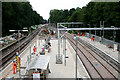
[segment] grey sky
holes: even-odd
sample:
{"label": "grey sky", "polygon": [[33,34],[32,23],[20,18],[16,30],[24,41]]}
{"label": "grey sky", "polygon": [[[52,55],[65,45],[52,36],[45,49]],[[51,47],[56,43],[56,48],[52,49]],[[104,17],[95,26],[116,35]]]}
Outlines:
{"label": "grey sky", "polygon": [[48,19],[49,17],[49,13],[51,9],[68,9],[80,7],[80,8],[84,6],[92,0],[29,0],[31,5],[32,5],[33,9],[37,11],[41,16],[43,16],[44,19]]}

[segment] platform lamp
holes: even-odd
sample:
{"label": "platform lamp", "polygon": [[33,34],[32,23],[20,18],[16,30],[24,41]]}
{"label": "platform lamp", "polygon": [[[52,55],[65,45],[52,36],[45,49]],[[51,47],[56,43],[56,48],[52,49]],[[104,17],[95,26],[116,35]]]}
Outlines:
{"label": "platform lamp", "polygon": [[[19,54],[18,54],[20,57],[20,34],[19,36],[20,32],[28,32],[28,30],[9,30],[9,32],[18,32],[18,43],[19,51],[18,49],[19,53],[18,51]],[[20,67],[20,62],[19,65],[19,78],[21,76]]]}
{"label": "platform lamp", "polygon": [[75,64],[76,68],[75,66],[76,74],[75,76],[76,80],[77,80],[77,59],[78,51],[77,53],[78,45],[77,47],[78,43],[78,36],[75,36],[74,38],[76,41],[76,66]]}

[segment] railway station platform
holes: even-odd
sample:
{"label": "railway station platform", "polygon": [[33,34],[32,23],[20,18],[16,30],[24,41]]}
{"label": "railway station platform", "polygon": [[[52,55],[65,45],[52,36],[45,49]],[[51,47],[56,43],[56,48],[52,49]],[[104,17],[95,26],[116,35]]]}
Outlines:
{"label": "railway station platform", "polygon": [[[13,66],[12,67],[12,62],[3,70],[2,70],[1,74],[1,78],[19,78],[19,73],[13,74],[12,68]],[[26,67],[28,65],[28,61],[27,57],[29,56],[30,52],[29,43],[25,50],[21,53],[20,58],[21,56],[21,67]],[[45,42],[43,40],[38,41],[38,38],[36,43],[36,41],[35,38],[33,41],[32,39],[31,46],[31,51],[33,54],[33,47],[37,45],[38,47],[38,48],[42,48],[41,47],[40,45],[43,45],[44,43]],[[24,73],[26,72],[22,69],[21,68],[21,75],[25,75],[23,74],[22,73]],[[41,43],[42,44],[38,45],[39,43],[40,41]],[[40,49],[39,49],[37,49],[39,53]]]}
{"label": "railway station platform", "polygon": [[[52,37],[50,41],[51,45],[51,52],[47,53],[46,55],[50,56],[50,60],[49,65],[50,72],[48,76],[48,78],[72,78],[74,79],[76,74],[75,57],[76,52],[75,51],[72,47],[70,43],[66,40],[66,45],[67,51],[66,49],[66,54],[68,58],[66,58],[66,66],[64,61],[65,57],[64,59],[63,48],[63,42],[60,46],[61,50],[60,48],[60,54],[62,54],[62,59],[63,63],[61,64],[56,64],[56,56],[58,53],[58,40],[53,38]],[[91,39],[86,37],[80,36],[79,38],[87,43],[88,43],[93,46],[97,48],[102,51],[116,60],[118,60],[119,56],[120,55],[118,51],[114,51],[113,49],[109,48],[105,45],[102,44],[102,43],[94,41],[91,41]],[[18,72],[15,74],[13,74],[12,68],[12,63],[10,64],[11,66],[9,66],[7,67],[11,69],[8,69],[4,70],[8,73],[4,75],[2,75],[6,78],[24,78],[26,71],[26,70],[21,68],[21,77],[19,77],[19,72]],[[78,62],[77,64],[78,68],[77,75],[78,78],[90,78],[87,71],[86,70],[79,58],[77,58]],[[27,67],[28,65],[28,60],[27,58],[30,53],[30,51],[29,44],[26,49],[22,52],[21,57],[21,67]],[[37,53],[41,52],[41,50],[45,44],[45,40],[44,39],[40,40],[38,38],[36,43],[36,37],[32,42],[32,46],[31,50],[33,53],[33,47],[36,46],[37,46]],[[32,55],[32,60],[34,59],[36,55]]]}
{"label": "railway station platform", "polygon": [[[54,40],[50,40],[51,44],[51,52],[46,55],[50,56],[50,60],[49,64],[50,74],[49,72],[48,78],[75,78],[75,74],[76,76],[75,71],[76,67],[75,66],[75,54],[76,54],[74,50],[71,45],[70,45],[68,41],[66,41],[66,45],[67,49],[66,54],[68,58],[66,60],[66,65],[65,67],[64,61],[63,46],[62,44],[62,46],[60,51],[61,51],[60,55],[61,54],[63,55],[62,59],[63,63],[61,64],[56,64],[56,56],[58,52],[58,40],[56,39],[52,39]],[[82,63],[79,59],[78,57],[78,63],[77,67],[78,65],[77,77],[80,78],[89,78],[88,74],[84,67]],[[29,46],[28,46],[21,56],[22,60],[21,58],[21,67],[27,67],[28,64],[27,57],[29,54]],[[11,72],[10,70],[7,76],[6,74],[6,78],[19,78],[19,73],[13,74],[12,70],[11,68]],[[37,49],[39,53],[41,51],[41,49],[45,43],[45,40],[40,40],[40,46],[39,44],[39,40],[37,43],[38,47]],[[21,69],[21,75],[26,75],[24,74],[26,73],[25,69]],[[33,51],[33,46],[34,46],[36,42],[35,41],[32,43],[32,47],[31,51]],[[33,58],[35,57],[33,56],[32,56]],[[23,76],[21,76],[22,79]]]}
{"label": "railway station platform", "polygon": [[[67,58],[68,57],[66,60],[66,67],[65,65],[64,58],[63,49],[62,48],[64,47],[61,47],[61,54],[63,54],[62,61],[63,59],[63,63],[61,64],[56,64],[56,54],[58,53],[57,50],[58,52],[57,46],[58,48],[57,44],[58,46],[58,40],[53,40],[51,41],[52,45],[52,52],[47,55],[51,56],[50,63],[50,67],[51,73],[49,74],[49,78],[75,78],[75,52],[67,40],[66,45],[67,49],[66,53]],[[78,70],[77,74],[78,72],[77,77],[80,78],[85,78],[86,77],[87,79],[88,76],[82,64],[83,63],[78,63]]]}
{"label": "railway station platform", "polygon": [[116,51],[111,48],[109,48],[105,45],[100,42],[96,41],[91,41],[91,39],[87,37],[80,36],[79,38],[86,42],[87,43],[97,48],[103,52],[110,56],[114,59],[120,62],[120,52],[118,51]]}

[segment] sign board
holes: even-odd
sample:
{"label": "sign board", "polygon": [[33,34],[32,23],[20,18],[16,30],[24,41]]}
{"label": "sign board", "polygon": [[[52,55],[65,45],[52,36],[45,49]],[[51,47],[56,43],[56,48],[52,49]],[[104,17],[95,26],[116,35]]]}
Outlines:
{"label": "sign board", "polygon": [[40,73],[33,73],[33,80],[40,80]]}

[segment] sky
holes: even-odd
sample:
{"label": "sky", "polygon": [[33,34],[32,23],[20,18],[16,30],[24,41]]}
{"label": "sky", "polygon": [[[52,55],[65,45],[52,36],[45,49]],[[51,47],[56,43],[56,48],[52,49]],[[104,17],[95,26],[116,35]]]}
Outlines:
{"label": "sky", "polygon": [[63,10],[66,9],[77,8],[78,7],[82,8],[82,7],[87,5],[85,4],[87,4],[92,0],[29,0],[29,1],[33,8],[33,10],[37,11],[38,15],[39,13],[41,17],[42,16],[44,19],[48,20],[49,16],[49,14],[50,10],[57,9],[61,10],[62,8]]}

